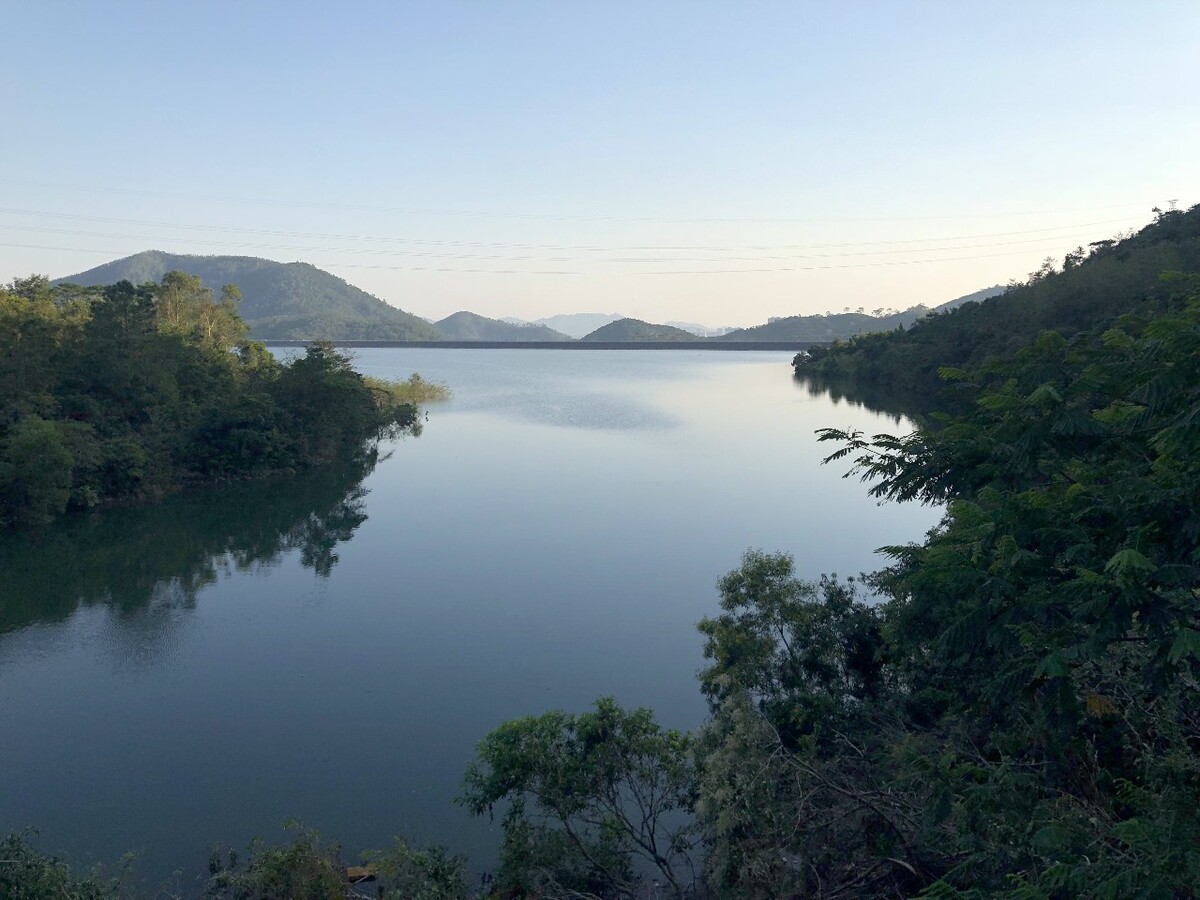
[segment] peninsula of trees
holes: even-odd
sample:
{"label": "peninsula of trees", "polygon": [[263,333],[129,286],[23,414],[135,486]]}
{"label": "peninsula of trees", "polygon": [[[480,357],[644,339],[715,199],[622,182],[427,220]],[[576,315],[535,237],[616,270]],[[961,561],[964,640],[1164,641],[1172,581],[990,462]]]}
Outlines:
{"label": "peninsula of trees", "polygon": [[418,401],[437,388],[417,379],[396,384],[363,377],[330,345],[316,344],[292,363],[279,363],[262,344],[246,341],[246,326],[237,313],[238,288],[226,284],[218,301],[196,276],[169,271],[158,281],[137,285],[125,280],[100,288],[50,284],[43,276],[18,279],[0,290],[0,457],[0,527],[48,522],[67,510],[152,497],[185,485],[295,469],[364,453],[372,439],[416,424]]}

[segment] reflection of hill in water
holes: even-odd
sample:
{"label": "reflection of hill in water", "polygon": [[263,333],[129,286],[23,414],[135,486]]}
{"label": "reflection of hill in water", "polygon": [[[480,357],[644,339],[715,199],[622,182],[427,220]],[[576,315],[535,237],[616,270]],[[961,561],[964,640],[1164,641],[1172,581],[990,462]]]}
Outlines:
{"label": "reflection of hill in water", "polygon": [[0,634],[33,624],[64,620],[82,606],[103,604],[122,615],[193,607],[199,592],[226,571],[248,571],[277,564],[283,553],[299,550],[301,564],[327,577],[338,560],[336,550],[366,519],[362,481],[377,461],[373,455],[364,460],[323,467],[294,476],[251,481],[171,497],[158,504],[72,517],[39,531],[0,536]]}
{"label": "reflection of hill in water", "polygon": [[796,386],[806,390],[813,398],[828,396],[835,404],[844,402],[850,405],[889,416],[898,424],[903,416],[920,423],[924,413],[931,411],[910,399],[876,386],[864,388],[850,379],[834,379],[808,372],[793,374]]}

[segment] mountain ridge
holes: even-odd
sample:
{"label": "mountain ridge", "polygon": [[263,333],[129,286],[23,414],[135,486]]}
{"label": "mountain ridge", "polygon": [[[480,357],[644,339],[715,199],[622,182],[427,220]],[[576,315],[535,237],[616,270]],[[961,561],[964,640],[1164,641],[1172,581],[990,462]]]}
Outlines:
{"label": "mountain ridge", "polygon": [[681,329],[665,325],[658,325],[631,318],[623,318],[607,324],[584,336],[581,340],[586,342],[603,341],[626,342],[655,341],[694,341],[698,339],[695,335]]}
{"label": "mountain ridge", "polygon": [[574,338],[543,325],[533,323],[517,324],[498,319],[489,318],[469,311],[464,310],[456,312],[445,318],[434,323],[445,339],[461,341],[475,340],[484,341],[556,341],[571,342]]}
{"label": "mountain ridge", "polygon": [[250,256],[172,254],[150,249],[73,275],[54,279],[54,284],[73,283],[85,286],[104,285],[127,279],[136,284],[159,280],[167,271],[180,270],[200,278],[204,285],[219,294],[223,284],[235,283],[244,295],[238,311],[249,326],[254,339],[322,339],[439,340],[442,334],[427,321],[391,305],[336,276],[306,262],[283,263]]}

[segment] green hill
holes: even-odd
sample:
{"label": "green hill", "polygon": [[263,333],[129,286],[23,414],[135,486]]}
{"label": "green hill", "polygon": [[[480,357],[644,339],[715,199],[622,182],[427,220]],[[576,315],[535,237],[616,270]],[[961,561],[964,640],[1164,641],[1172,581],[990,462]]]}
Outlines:
{"label": "green hill", "polygon": [[800,315],[777,319],[766,324],[732,331],[711,339],[717,341],[807,341],[822,342],[848,339],[859,334],[890,331],[903,326],[907,327],[932,311],[948,310],[973,301],[979,301],[1004,292],[1004,286],[994,286],[951,300],[932,309],[922,304],[888,315],[872,315],[861,312],[804,316]]}
{"label": "green hill", "polygon": [[617,342],[694,341],[699,340],[697,336],[681,329],[665,325],[658,325],[631,318],[623,318],[605,325],[586,335],[580,340],[587,341],[610,341]]}
{"label": "green hill", "polygon": [[251,336],[258,339],[439,340],[442,334],[425,320],[392,306],[333,275],[307,263],[281,263],[253,257],[177,255],[150,250],[60,279],[56,283],[71,282],[87,286],[105,285],[128,279],[135,284],[159,280],[167,271],[180,270],[198,277],[218,295],[223,284],[236,283],[243,296],[238,313],[249,324]]}
{"label": "green hill", "polygon": [[930,312],[929,307],[917,306],[889,316],[878,317],[862,313],[850,313],[823,315],[795,316],[781,318],[766,324],[732,331],[710,339],[718,342],[741,341],[807,341],[824,342],[848,338],[857,334],[876,331],[887,331],[902,325],[910,324]]}
{"label": "green hill", "polygon": [[1060,267],[1049,260],[1024,282],[1012,284],[1003,294],[924,317],[905,330],[857,336],[841,346],[813,350],[795,360],[796,375],[841,381],[865,391],[883,387],[910,397],[931,397],[943,387],[938,368],[970,368],[993,360],[1008,359],[1043,331],[1055,331],[1068,338],[1082,332],[1104,328],[1124,314],[1150,315],[1172,307],[1179,293],[1178,285],[1161,277],[1168,272],[1200,273],[1200,205],[1187,210],[1163,213],[1138,233],[1118,239],[1098,241],[1067,255]]}
{"label": "green hill", "polygon": [[450,340],[471,341],[570,341],[574,339],[543,325],[533,324],[520,325],[486,317],[467,311],[459,311],[437,322],[436,326],[445,338]]}

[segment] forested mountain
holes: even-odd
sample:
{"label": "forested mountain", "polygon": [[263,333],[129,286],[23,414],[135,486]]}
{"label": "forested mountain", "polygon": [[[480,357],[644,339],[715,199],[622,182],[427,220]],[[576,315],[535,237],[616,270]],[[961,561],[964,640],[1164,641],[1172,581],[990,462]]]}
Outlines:
{"label": "forested mountain", "polygon": [[446,339],[465,341],[475,340],[482,341],[569,341],[574,339],[568,336],[545,326],[531,323],[522,325],[485,317],[468,311],[459,311],[435,323],[436,327]]}
{"label": "forested mountain", "polygon": [[931,312],[949,310],[969,302],[978,301],[1003,293],[1006,287],[994,286],[943,303],[932,310],[922,303],[902,311],[884,314],[882,308],[871,315],[861,311],[819,315],[800,315],[781,318],[767,324],[731,331],[711,339],[719,341],[805,341],[823,342],[848,339],[859,334],[890,331],[900,327],[910,325]]}
{"label": "forested mountain", "polygon": [[238,310],[254,339],[343,340],[438,340],[442,335],[425,320],[390,305],[335,276],[307,263],[281,263],[253,257],[176,255],[150,250],[60,279],[54,283],[69,282],[87,286],[109,285],[125,279],[136,285],[160,280],[168,271],[182,271],[200,278],[204,286],[217,293],[227,283],[237,284],[243,296]]}
{"label": "forested mountain", "polygon": [[1140,232],[1113,240],[1099,241],[1068,254],[1060,267],[1050,259],[1024,282],[1011,285],[1008,290],[981,303],[969,302],[949,311],[925,317],[906,330],[858,336],[841,346],[815,350],[796,359],[796,373],[829,379],[852,379],[861,390],[884,386],[912,395],[932,395],[940,389],[939,368],[973,366],[992,360],[1009,358],[1043,331],[1052,329],[1065,337],[1104,326],[1124,314],[1146,315],[1163,311],[1176,289],[1161,278],[1165,272],[1200,272],[1200,208],[1163,213]]}
{"label": "forested mountain", "polygon": [[918,318],[931,312],[927,307],[917,306],[901,312],[885,316],[875,316],[858,312],[835,314],[785,317],[766,324],[732,331],[710,340],[725,342],[734,341],[805,341],[823,342],[846,338],[859,333],[888,330],[914,322]]}
{"label": "forested mountain", "polygon": [[696,336],[684,330],[670,326],[653,324],[631,318],[624,318],[603,326],[584,336],[581,341],[623,341],[627,342],[644,341],[648,342],[661,341],[698,341]]}

